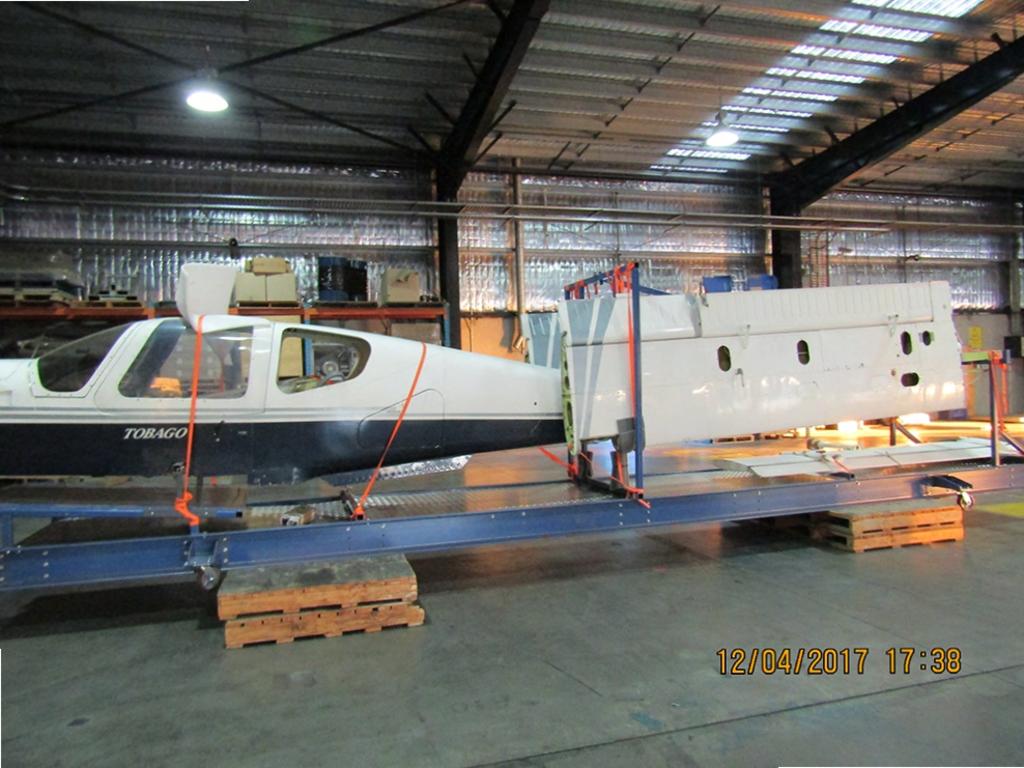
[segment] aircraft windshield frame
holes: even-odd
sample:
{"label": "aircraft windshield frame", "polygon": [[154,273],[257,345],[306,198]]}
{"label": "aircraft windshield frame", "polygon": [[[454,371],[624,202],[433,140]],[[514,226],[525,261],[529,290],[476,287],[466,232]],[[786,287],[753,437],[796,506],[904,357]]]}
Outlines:
{"label": "aircraft windshield frame", "polygon": [[82,391],[89,385],[104,362],[132,324],[123,324],[108,328],[69,342],[40,356],[36,361],[36,373],[39,384],[46,391],[59,394],[68,394]]}

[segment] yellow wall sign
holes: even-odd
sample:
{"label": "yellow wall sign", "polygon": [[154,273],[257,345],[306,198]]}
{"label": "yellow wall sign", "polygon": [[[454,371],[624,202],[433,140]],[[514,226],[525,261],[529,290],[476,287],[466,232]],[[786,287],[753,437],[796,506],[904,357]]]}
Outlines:
{"label": "yellow wall sign", "polygon": [[970,350],[980,350],[984,348],[983,335],[981,326],[971,325],[968,329],[968,334],[967,345]]}

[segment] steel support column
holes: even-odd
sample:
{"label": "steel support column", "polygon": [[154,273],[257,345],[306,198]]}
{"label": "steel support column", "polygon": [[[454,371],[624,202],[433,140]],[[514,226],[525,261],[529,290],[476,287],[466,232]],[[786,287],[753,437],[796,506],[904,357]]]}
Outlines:
{"label": "steel support column", "polygon": [[[436,168],[436,198],[442,202],[455,202],[466,174],[475,163],[484,139],[493,130],[496,117],[513,79],[550,4],[550,0],[517,0],[505,17],[495,41],[460,114],[438,153]],[[458,348],[461,344],[461,325],[459,277],[458,226],[454,219],[438,219],[437,228],[442,298],[448,303],[448,321],[451,346]]]}
{"label": "steel support column", "polygon": [[[517,314],[517,323],[521,323],[521,317],[526,311],[525,288],[525,241],[523,221],[517,217],[512,223],[513,247],[514,258],[513,263],[515,290],[515,310]],[[521,182],[519,173],[520,161],[517,157],[514,161],[514,168],[515,172],[512,177],[512,203],[517,207],[522,204]],[[524,334],[524,329],[520,325],[520,334]]]}
{"label": "steel support column", "polygon": [[[801,231],[794,229],[780,229],[772,227],[771,235],[772,272],[782,289],[802,287],[802,277],[803,273]],[[775,216],[797,216],[800,212],[787,207],[785,203],[779,200],[777,190],[773,187],[769,192],[770,215]]]}
{"label": "steel support column", "polygon": [[458,219],[446,217],[437,219],[438,262],[441,298],[446,302],[445,317],[447,327],[448,345],[457,349],[461,349],[460,272],[460,263],[458,243]]}

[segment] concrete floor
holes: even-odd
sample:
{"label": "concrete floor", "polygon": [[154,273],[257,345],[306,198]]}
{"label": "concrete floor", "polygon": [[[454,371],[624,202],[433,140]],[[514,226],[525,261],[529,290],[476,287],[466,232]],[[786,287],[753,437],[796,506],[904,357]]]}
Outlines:
{"label": "concrete floor", "polygon": [[[470,766],[495,764],[520,766],[866,764],[1024,764],[1024,564],[1024,501],[1004,496],[979,499],[965,542],[850,555],[748,524],[531,544],[414,558],[428,619],[424,627],[224,651],[211,597],[186,584],[41,598],[2,627],[3,692],[2,755],[16,766],[206,765],[227,766]],[[864,675],[722,677],[718,672],[718,648],[755,647],[869,647]],[[919,671],[889,676],[885,648],[955,646],[963,651],[963,670],[954,676]]]}

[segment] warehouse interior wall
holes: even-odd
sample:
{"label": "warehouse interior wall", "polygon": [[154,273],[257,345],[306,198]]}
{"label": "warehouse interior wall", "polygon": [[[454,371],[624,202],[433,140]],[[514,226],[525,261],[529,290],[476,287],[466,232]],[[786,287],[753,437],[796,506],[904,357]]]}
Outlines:
{"label": "warehouse interior wall", "polygon": [[[522,222],[524,308],[515,307],[515,235],[512,221],[467,218],[461,221],[459,231],[463,311],[474,313],[510,311],[542,311],[554,309],[562,294],[563,286],[583,276],[607,270],[626,261],[639,261],[644,284],[671,292],[698,291],[703,277],[729,274],[739,288],[745,286],[749,276],[766,273],[764,230],[717,225],[616,223],[604,221],[561,221],[542,213],[538,219]],[[759,214],[761,202],[756,187],[732,184],[684,183],[591,179],[573,177],[522,175],[519,179],[521,205],[575,212],[579,218],[603,209],[680,214]],[[472,173],[466,178],[459,201],[514,204],[512,175],[498,173]]]}
{"label": "warehouse interior wall", "polygon": [[[954,306],[958,310],[1002,310],[1009,305],[1008,285],[1006,265],[1015,254],[1013,234],[955,231],[958,224],[1010,224],[1014,222],[1013,198],[999,199],[968,198],[923,194],[889,194],[854,191],[843,191],[830,194],[804,211],[805,215],[833,219],[860,220],[869,225],[873,222],[899,222],[907,225],[882,232],[860,231],[804,232],[801,238],[804,257],[805,285],[815,286],[946,280],[951,284]],[[924,225],[941,225],[950,229],[928,229]],[[923,228],[913,228],[914,223],[921,223]]]}

